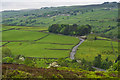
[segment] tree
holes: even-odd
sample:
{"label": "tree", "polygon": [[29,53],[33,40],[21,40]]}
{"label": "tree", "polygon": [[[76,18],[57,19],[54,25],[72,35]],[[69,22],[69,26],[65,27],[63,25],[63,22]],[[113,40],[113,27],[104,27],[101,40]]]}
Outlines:
{"label": "tree", "polygon": [[114,65],[112,66],[107,70],[112,71],[120,71],[120,61],[117,62],[112,64]]}
{"label": "tree", "polygon": [[49,32],[58,33],[60,32],[61,28],[59,24],[53,24],[48,28]]}
{"label": "tree", "polygon": [[97,37],[95,37],[94,40],[97,40]]}
{"label": "tree", "polygon": [[61,28],[60,33],[65,35],[69,35],[69,25],[67,24],[62,24],[61,26],[62,30]]}
{"label": "tree", "polygon": [[97,55],[99,56],[96,56],[93,62],[93,65],[96,67],[100,67],[101,65],[101,55]]}
{"label": "tree", "polygon": [[120,61],[120,55],[118,55],[117,60],[116,59],[115,63],[118,61]]}
{"label": "tree", "polygon": [[80,35],[78,36],[89,34],[91,31],[91,26],[89,25],[84,25],[80,26],[76,24],[71,25],[67,24],[60,24],[62,25],[58,24],[53,24],[48,28],[49,32],[56,33],[60,33],[66,35]]}
{"label": "tree", "polygon": [[10,57],[6,57],[2,59],[2,62],[5,63],[11,63],[15,60],[14,59]]}
{"label": "tree", "polygon": [[109,67],[109,66],[107,61],[103,61],[101,64],[101,68],[104,69],[108,69]]}
{"label": "tree", "polygon": [[31,67],[35,66],[32,59],[28,58],[25,58],[24,64],[29,66],[33,66]]}
{"label": "tree", "polygon": [[94,12],[93,8],[91,11],[92,12]]}

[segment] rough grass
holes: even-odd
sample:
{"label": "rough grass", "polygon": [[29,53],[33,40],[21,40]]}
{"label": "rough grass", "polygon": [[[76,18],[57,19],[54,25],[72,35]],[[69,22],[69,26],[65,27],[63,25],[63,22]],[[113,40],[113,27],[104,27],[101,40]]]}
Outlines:
{"label": "rough grass", "polygon": [[[83,58],[90,61],[94,60],[94,57],[98,55],[99,54],[101,54],[103,59],[107,58],[107,56],[110,60],[114,61],[116,59],[115,54],[116,53],[112,54],[114,53],[109,54],[103,53],[101,52],[107,51],[111,51],[112,53],[112,50],[111,41],[103,40],[85,40],[79,47],[75,56],[77,60],[78,59],[82,59]],[[118,52],[118,42],[116,42],[112,41],[113,47],[114,47],[114,51],[117,52],[116,55]]]}

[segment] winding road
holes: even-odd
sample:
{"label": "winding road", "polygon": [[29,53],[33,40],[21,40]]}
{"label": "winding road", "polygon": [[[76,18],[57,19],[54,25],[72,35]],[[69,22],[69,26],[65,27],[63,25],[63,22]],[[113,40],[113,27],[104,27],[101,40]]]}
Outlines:
{"label": "winding road", "polygon": [[77,48],[84,42],[84,39],[83,39],[79,37],[80,41],[79,44],[78,44],[73,48],[71,53],[70,54],[70,59],[73,59],[71,60],[76,59],[74,57],[76,53]]}
{"label": "winding road", "polygon": [[[70,54],[70,59],[72,59],[72,60],[76,58],[74,57],[76,53],[77,49],[85,40],[79,37],[80,41],[79,44],[76,45],[72,50]],[[105,71],[107,70],[103,69],[92,66],[92,68],[96,69],[98,71]]]}

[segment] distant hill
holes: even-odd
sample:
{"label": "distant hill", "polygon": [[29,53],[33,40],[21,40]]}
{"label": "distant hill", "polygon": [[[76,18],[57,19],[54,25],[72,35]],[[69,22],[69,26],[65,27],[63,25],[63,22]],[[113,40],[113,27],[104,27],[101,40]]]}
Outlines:
{"label": "distant hill", "polygon": [[118,16],[118,3],[116,2],[106,2],[102,4],[91,5],[81,6],[72,6],[54,7],[44,7],[40,9],[30,9],[26,10],[10,11],[4,11],[2,12],[3,16],[3,22],[2,20],[3,25],[16,26],[38,26],[48,27],[53,24],[73,24],[84,25],[88,24],[93,26],[92,29],[93,32],[102,36],[108,37],[111,38],[115,38],[119,37],[117,35],[118,30],[117,26],[118,20],[117,14]]}

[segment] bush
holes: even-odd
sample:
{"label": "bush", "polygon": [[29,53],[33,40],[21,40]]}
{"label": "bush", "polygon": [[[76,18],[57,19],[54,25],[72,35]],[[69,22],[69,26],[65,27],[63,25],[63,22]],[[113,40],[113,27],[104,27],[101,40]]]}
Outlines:
{"label": "bush", "polygon": [[112,65],[108,70],[109,71],[120,71],[120,61],[115,62],[117,63],[113,63],[113,67]]}
{"label": "bush", "polygon": [[2,50],[2,55],[3,59],[5,57],[11,57],[12,55],[11,50],[9,48],[3,47]]}
{"label": "bush", "polygon": [[101,55],[97,55],[99,56],[96,56],[93,62],[93,64],[95,67],[99,67],[100,69],[101,63],[101,59],[102,61]]}
{"label": "bush", "polygon": [[10,57],[6,57],[2,59],[2,62],[5,63],[11,63],[15,60],[14,59]]}
{"label": "bush", "polygon": [[6,77],[4,78],[32,78],[33,76],[29,73],[23,71],[17,70],[12,70],[14,71],[9,71],[9,72],[6,76],[5,74]]}
{"label": "bush", "polygon": [[32,59],[26,58],[25,59],[24,64],[28,65],[29,66],[34,67],[35,66]]}

